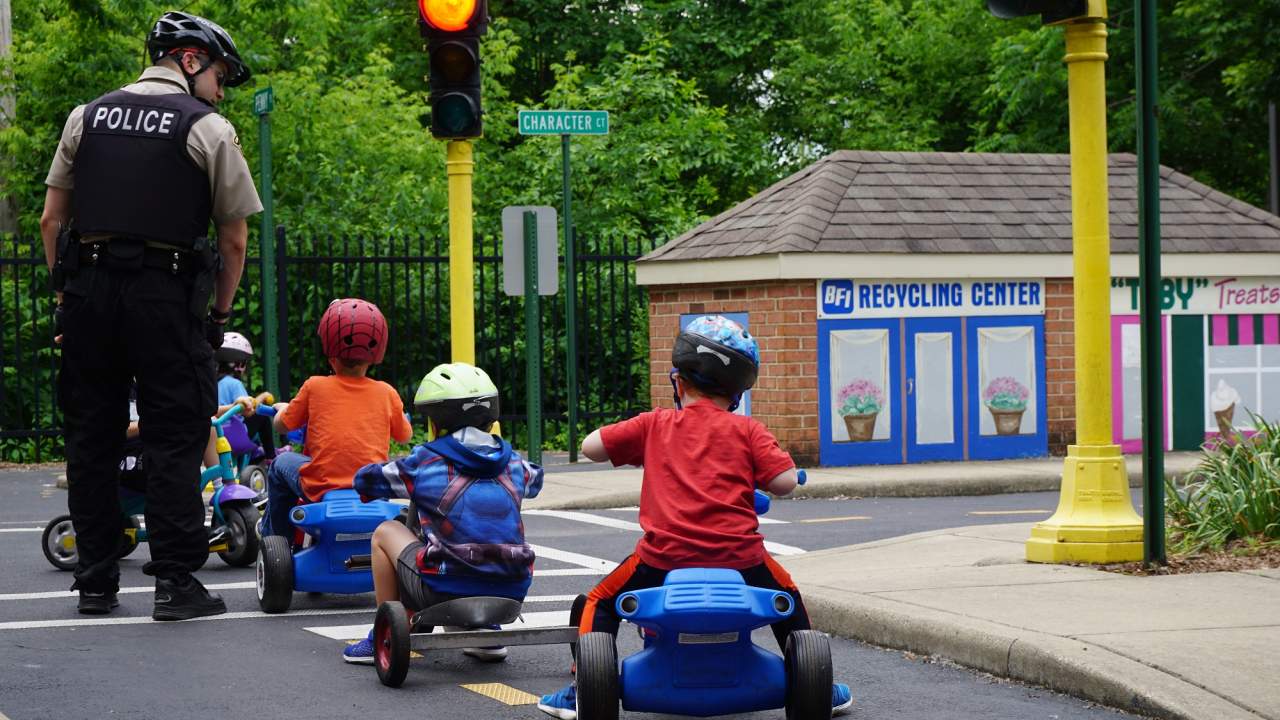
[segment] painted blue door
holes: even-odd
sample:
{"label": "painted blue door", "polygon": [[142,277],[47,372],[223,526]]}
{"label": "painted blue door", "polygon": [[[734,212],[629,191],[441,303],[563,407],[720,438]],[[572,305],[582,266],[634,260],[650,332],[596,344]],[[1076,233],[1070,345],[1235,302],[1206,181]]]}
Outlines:
{"label": "painted blue door", "polygon": [[1044,316],[969,317],[966,322],[966,343],[969,459],[998,459],[1047,455],[1044,326]]}
{"label": "painted blue door", "polygon": [[818,320],[819,413],[820,459],[823,465],[891,464],[904,463],[903,414],[904,401],[901,366],[901,319]]}
{"label": "painted blue door", "polygon": [[961,320],[957,318],[908,318],[905,322],[904,352],[905,364],[906,453],[908,462],[962,460],[964,455],[963,412],[962,343]]}

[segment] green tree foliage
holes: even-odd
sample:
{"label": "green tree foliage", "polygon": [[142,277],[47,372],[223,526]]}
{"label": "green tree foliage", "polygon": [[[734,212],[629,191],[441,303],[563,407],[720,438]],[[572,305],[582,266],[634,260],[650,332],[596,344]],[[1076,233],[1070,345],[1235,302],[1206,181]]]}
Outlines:
{"label": "green tree foliage", "polygon": [[[994,19],[977,0],[819,0],[803,4],[784,0],[490,0],[492,23],[482,45],[486,136],[475,143],[474,209],[478,246],[495,248],[502,206],[561,203],[560,147],[556,138],[519,136],[514,122],[518,109],[585,108],[611,112],[611,135],[573,139],[574,214],[580,253],[640,252],[671,239],[825,153],[838,149],[1053,152],[1068,150],[1066,80],[1061,29]],[[408,240],[444,238],[448,222],[444,144],[429,138],[425,56],[412,0],[194,0],[182,9],[214,18],[234,35],[255,75],[247,86],[229,90],[220,110],[238,127],[249,166],[258,173],[258,123],[249,100],[254,90],[271,85],[277,98],[273,125],[276,221],[288,226],[290,254],[317,253],[330,237],[347,238],[367,256],[403,253]],[[1182,0],[1159,5],[1162,162],[1232,194],[1260,204],[1267,186],[1265,105],[1280,94],[1280,6],[1273,0]],[[156,0],[25,0],[13,4],[13,53],[0,65],[0,90],[16,97],[16,116],[0,133],[6,192],[16,201],[22,236],[36,236],[49,163],[68,110],[136,77],[143,65],[143,36],[167,5]],[[1109,21],[1108,126],[1112,151],[1134,151],[1133,11],[1117,4]],[[44,338],[47,308],[32,304],[46,295],[39,275],[14,271],[0,279],[4,338]],[[477,329],[495,359],[519,352],[519,334],[497,326],[520,302],[497,295],[496,283],[479,289]],[[618,274],[584,278],[583,292],[626,298],[627,313],[645,313],[642,299],[627,293]],[[328,287],[302,284],[289,290],[307,322],[322,309]],[[432,301],[445,273],[422,274],[396,304]],[[348,282],[378,282],[375,265],[322,268]],[[632,348],[636,387],[646,386],[644,336]],[[444,352],[448,328],[412,328],[433,338],[422,354]],[[5,408],[5,417],[40,424],[29,408]],[[547,353],[564,355],[562,334],[548,334]],[[561,308],[548,311],[543,324],[562,323]],[[5,355],[6,379],[22,375]],[[257,298],[245,297],[245,311],[257,316]]]}

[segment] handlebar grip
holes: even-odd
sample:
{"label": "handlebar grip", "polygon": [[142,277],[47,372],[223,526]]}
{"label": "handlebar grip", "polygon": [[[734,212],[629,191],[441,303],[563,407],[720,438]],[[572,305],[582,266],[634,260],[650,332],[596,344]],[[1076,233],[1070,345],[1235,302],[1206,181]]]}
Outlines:
{"label": "handlebar grip", "polygon": [[272,417],[277,414],[277,412],[273,405],[264,403],[259,405],[256,410],[256,414],[268,417]]}
{"label": "handlebar grip", "polygon": [[274,405],[275,401],[274,396],[269,391],[260,393],[254,400],[258,404]]}
{"label": "handlebar grip", "polygon": [[804,485],[807,480],[807,472],[803,469],[799,469],[797,475],[797,481],[798,485]]}
{"label": "handlebar grip", "polygon": [[767,494],[757,488],[754,492],[754,508],[757,515],[762,515],[767,513],[771,506],[771,499]]}

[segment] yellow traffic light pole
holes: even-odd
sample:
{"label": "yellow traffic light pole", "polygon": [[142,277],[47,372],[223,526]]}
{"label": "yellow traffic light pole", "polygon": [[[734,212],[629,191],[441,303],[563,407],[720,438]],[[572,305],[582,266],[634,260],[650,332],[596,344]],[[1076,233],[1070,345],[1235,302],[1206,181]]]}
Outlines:
{"label": "yellow traffic light pole", "polygon": [[449,251],[451,354],[453,362],[475,363],[473,237],[472,196],[473,157],[471,141],[466,140],[451,140],[447,144]]}
{"label": "yellow traffic light pole", "polygon": [[1126,465],[1119,446],[1112,442],[1111,408],[1110,291],[1107,143],[1105,102],[1106,18],[1105,0],[1089,0],[1087,16],[1066,22],[1066,63],[1068,67],[1072,193],[1075,349],[1076,443],[1068,448],[1059,503],[1054,516],[1034,526],[1026,546],[1026,559],[1035,562],[1061,563],[1070,562],[1102,563],[1134,561],[1143,559],[1143,525],[1131,502]]}

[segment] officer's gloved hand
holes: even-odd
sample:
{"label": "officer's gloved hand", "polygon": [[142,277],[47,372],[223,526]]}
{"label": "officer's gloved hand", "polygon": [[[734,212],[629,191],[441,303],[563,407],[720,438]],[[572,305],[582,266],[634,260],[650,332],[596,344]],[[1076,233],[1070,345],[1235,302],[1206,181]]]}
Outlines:
{"label": "officer's gloved hand", "polygon": [[205,336],[212,349],[217,350],[222,346],[225,327],[225,323],[216,322],[211,315],[205,318]]}

